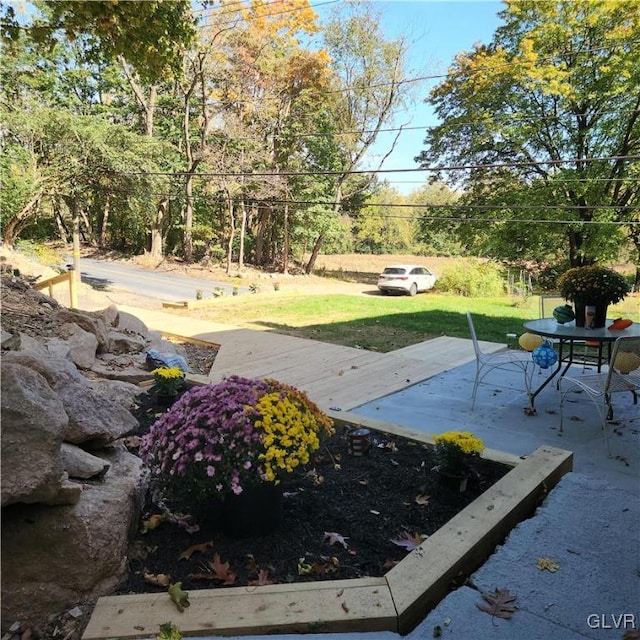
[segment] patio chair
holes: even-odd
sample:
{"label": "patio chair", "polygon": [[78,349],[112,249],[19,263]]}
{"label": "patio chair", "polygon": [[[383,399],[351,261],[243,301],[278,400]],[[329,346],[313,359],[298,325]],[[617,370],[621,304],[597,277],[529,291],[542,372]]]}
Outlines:
{"label": "patio chair", "polygon": [[610,363],[606,372],[569,377],[565,376],[560,379],[558,385],[560,392],[560,432],[563,432],[564,420],[564,405],[567,394],[572,391],[582,392],[593,402],[597,409],[602,422],[602,428],[607,449],[609,455],[611,455],[607,430],[607,422],[613,418],[612,394],[619,392],[631,392],[633,396],[633,402],[637,405],[637,397],[640,390],[640,366],[627,373],[622,373],[616,370],[613,365],[620,354],[636,354],[640,359],[640,337],[618,337],[615,342],[612,350]]}
{"label": "patio chair", "polygon": [[478,387],[489,372],[496,369],[522,373],[527,394],[531,397],[532,378],[535,366],[530,353],[517,350],[510,350],[492,354],[485,353],[480,349],[471,313],[467,312],[467,318],[476,358],[476,371],[472,394],[472,400],[471,409],[474,409]]}

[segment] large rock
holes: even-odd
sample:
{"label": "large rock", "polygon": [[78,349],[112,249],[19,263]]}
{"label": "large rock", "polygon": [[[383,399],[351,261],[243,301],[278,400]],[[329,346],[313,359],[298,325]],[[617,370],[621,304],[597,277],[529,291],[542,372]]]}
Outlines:
{"label": "large rock", "polygon": [[108,328],[105,322],[102,318],[96,318],[80,312],[70,310],[62,307],[56,314],[56,319],[60,324],[71,323],[75,323],[86,331],[95,335],[98,343],[98,353],[108,352],[109,344]]}
{"label": "large rock", "polygon": [[148,328],[142,320],[135,316],[127,312],[119,311],[116,319],[114,325],[119,331],[129,333],[138,334],[146,340],[148,336],[149,332]]}
{"label": "large rock", "polygon": [[98,347],[98,341],[96,336],[92,333],[84,330],[78,325],[74,323],[66,323],[61,328],[61,333],[69,347],[69,356],[74,364],[81,369],[90,369],[94,362]]}
{"label": "large rock", "polygon": [[107,445],[138,426],[137,420],[122,406],[97,392],[89,385],[85,385],[72,382],[57,389],[58,396],[62,402],[69,419],[64,436],[65,441],[75,444],[82,444],[93,449]]}
{"label": "large rock", "polygon": [[9,362],[3,356],[2,363],[1,411],[2,426],[1,441],[2,478],[1,495],[2,506],[20,502],[30,503],[55,501],[64,479],[59,455],[64,433],[68,424],[68,418],[63,405],[42,375],[27,367],[20,364]]}
{"label": "large rock", "polygon": [[109,333],[109,353],[114,354],[140,353],[146,348],[147,342],[143,337],[135,333],[129,333],[115,330],[111,330]]}
{"label": "large rock", "polygon": [[133,357],[125,355],[104,354],[97,358],[91,370],[99,377],[107,379],[124,381],[133,384],[137,384],[141,382],[152,380],[153,377],[146,367],[144,356],[140,355]]}
{"label": "large rock", "polygon": [[106,326],[109,327],[116,326],[119,313],[117,306],[115,304],[111,304],[106,308],[101,310],[85,312],[92,317],[97,318],[103,320]]}
{"label": "large rock", "polygon": [[142,394],[146,392],[146,390],[137,385],[125,381],[115,380],[100,379],[92,382],[92,386],[96,392],[114,402],[119,404],[124,408],[128,410],[133,408],[138,397]]}
{"label": "large rock", "polygon": [[47,353],[47,349],[41,342],[27,334],[17,332],[12,335],[2,344],[2,348],[12,351],[22,351],[36,353],[43,355]]}
{"label": "large rock", "polygon": [[70,478],[83,479],[95,478],[104,475],[109,468],[109,463],[105,460],[86,451],[75,445],[63,441],[60,452],[60,459],[63,468]]}
{"label": "large rock", "polygon": [[121,448],[116,448],[107,456],[111,466],[103,481],[86,485],[79,502],[75,506],[13,505],[2,510],[2,619],[8,621],[19,620],[41,629],[50,613],[67,609],[85,598],[94,598],[107,593],[116,585],[126,571],[128,541],[133,528],[139,520],[144,485],[141,461]]}
{"label": "large rock", "polygon": [[80,384],[89,385],[89,381],[80,373],[76,367],[70,360],[53,355],[47,352],[43,353],[30,351],[30,352],[23,351],[17,352],[7,352],[2,355],[2,362],[3,368],[6,363],[15,363],[29,368],[41,374],[46,380],[49,385],[54,391],[59,388],[75,382]]}

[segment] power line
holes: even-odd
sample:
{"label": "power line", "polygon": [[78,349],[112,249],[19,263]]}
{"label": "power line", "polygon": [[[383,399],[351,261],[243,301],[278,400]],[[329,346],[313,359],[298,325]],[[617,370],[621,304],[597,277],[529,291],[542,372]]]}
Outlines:
{"label": "power line", "polygon": [[430,166],[413,168],[357,170],[342,171],[338,170],[295,171],[273,172],[260,171],[252,172],[229,172],[231,171],[191,173],[185,171],[165,172],[115,172],[121,175],[132,176],[139,175],[162,176],[222,177],[294,177],[328,175],[351,175],[418,172],[460,171],[476,169],[501,169],[535,167],[543,165],[560,166],[565,164],[602,162],[626,160],[640,160],[640,155],[618,155],[614,156],[544,160],[536,161],[524,161],[508,163],[499,163],[456,165]]}

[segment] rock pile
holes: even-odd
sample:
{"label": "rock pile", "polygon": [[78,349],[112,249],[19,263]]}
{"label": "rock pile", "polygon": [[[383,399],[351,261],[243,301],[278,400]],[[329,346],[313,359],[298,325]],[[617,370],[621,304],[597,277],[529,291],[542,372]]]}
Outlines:
{"label": "rock pile", "polygon": [[102,596],[114,587],[126,571],[127,544],[138,517],[146,486],[141,460],[127,451],[121,438],[138,425],[130,411],[138,395],[145,390],[137,384],[151,378],[145,363],[145,350],[153,348],[163,352],[176,352],[176,346],[150,331],[139,319],[112,306],[94,313],[67,309],[14,276],[2,276],[3,326],[1,340],[1,405],[2,603],[3,633],[17,620],[36,630],[44,628],[50,615]]}

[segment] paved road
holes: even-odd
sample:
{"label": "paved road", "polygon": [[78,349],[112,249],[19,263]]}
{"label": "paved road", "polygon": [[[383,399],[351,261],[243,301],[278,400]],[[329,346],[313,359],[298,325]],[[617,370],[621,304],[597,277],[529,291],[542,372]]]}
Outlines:
{"label": "paved road", "polygon": [[[222,288],[226,295],[231,295],[233,286],[227,283],[194,278],[176,274],[149,271],[128,264],[108,262],[87,258],[82,258],[80,264],[82,282],[86,283],[99,290],[122,290],[166,301],[181,301],[196,298],[196,291],[201,290],[205,297],[211,297],[213,290],[218,287]],[[241,287],[241,291],[248,289]]]}

